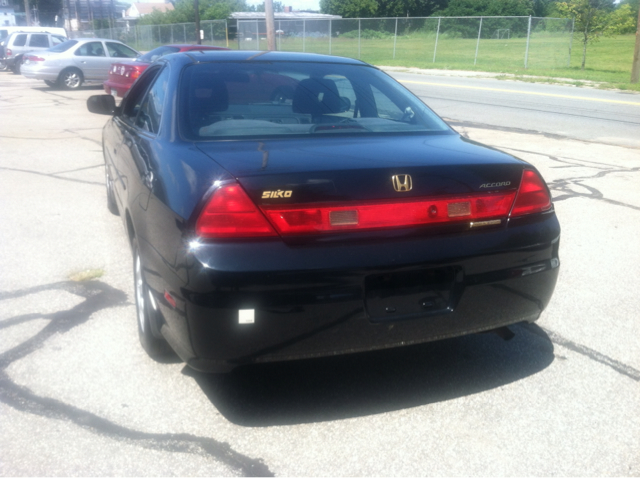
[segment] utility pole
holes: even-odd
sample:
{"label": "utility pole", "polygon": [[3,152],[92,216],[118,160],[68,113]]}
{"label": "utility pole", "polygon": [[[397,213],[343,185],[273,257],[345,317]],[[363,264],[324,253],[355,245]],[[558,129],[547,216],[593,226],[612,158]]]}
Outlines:
{"label": "utility pole", "polygon": [[629,81],[632,83],[638,83],[640,80],[640,11],[639,9],[635,46],[634,56],[632,66],[631,80]]}
{"label": "utility pole", "polygon": [[274,19],[273,0],[265,0],[265,12],[266,30],[267,36],[268,50],[272,51],[276,51],[275,34],[275,24]]}
{"label": "utility pole", "polygon": [[196,35],[197,43],[199,46],[202,42],[201,39],[200,26],[199,5],[199,0],[194,0],[195,18],[195,23]]}
{"label": "utility pole", "polygon": [[29,2],[28,0],[24,0],[26,26],[30,26],[32,24],[31,21],[31,15],[30,11]]}

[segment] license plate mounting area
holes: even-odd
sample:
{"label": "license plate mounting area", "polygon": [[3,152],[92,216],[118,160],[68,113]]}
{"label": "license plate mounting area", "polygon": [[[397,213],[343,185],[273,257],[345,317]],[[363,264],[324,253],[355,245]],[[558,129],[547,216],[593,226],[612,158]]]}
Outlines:
{"label": "license plate mounting area", "polygon": [[454,268],[433,269],[409,271],[370,275],[365,278],[365,307],[370,320],[376,322],[403,320],[423,317],[452,312],[453,293],[456,277],[456,272]]}

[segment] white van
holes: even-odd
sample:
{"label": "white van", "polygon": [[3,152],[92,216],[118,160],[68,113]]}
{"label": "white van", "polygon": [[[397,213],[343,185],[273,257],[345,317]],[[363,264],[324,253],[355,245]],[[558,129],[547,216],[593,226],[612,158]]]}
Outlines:
{"label": "white van", "polygon": [[60,27],[32,26],[0,26],[0,45],[12,32],[21,32],[30,33],[34,32],[36,33],[40,32],[56,34],[61,36],[68,37],[67,33],[65,29]]}

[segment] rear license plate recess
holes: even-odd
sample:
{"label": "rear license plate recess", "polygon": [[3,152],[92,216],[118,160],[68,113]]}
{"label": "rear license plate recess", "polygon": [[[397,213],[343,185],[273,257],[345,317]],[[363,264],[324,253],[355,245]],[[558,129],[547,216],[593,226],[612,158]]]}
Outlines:
{"label": "rear license plate recess", "polygon": [[455,268],[441,268],[437,269],[420,270],[370,275],[365,278],[365,306],[370,320],[377,322],[409,319],[445,313],[452,311],[453,292],[456,276]]}

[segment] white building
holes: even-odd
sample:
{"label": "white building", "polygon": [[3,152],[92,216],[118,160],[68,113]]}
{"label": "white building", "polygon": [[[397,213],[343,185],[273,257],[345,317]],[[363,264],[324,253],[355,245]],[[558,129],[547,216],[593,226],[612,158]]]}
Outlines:
{"label": "white building", "polygon": [[174,10],[173,4],[169,3],[145,2],[139,2],[137,3],[133,3],[128,9],[123,12],[123,16],[125,20],[137,20],[143,16],[152,13],[154,9],[159,11],[163,13],[169,11]]}
{"label": "white building", "polygon": [[12,5],[9,0],[0,0],[0,26],[16,26],[15,11]]}

